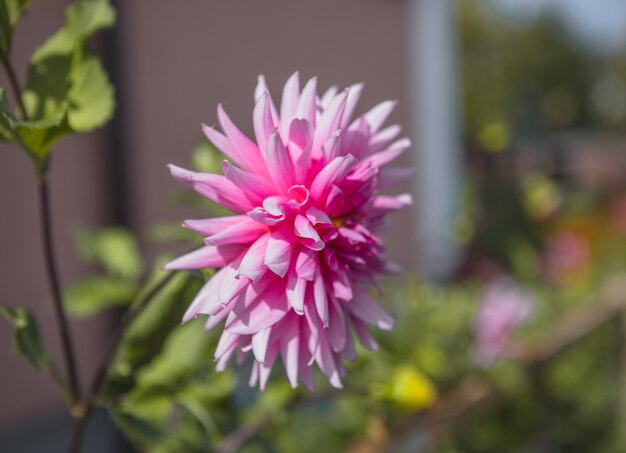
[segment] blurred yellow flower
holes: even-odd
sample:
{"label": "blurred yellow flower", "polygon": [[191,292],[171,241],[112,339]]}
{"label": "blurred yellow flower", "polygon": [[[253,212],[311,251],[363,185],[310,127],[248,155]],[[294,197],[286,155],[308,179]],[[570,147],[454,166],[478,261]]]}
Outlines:
{"label": "blurred yellow flower", "polygon": [[388,386],[388,398],[402,408],[411,411],[417,411],[430,406],[437,399],[437,393],[432,383],[429,378],[414,367],[404,365],[395,369]]}

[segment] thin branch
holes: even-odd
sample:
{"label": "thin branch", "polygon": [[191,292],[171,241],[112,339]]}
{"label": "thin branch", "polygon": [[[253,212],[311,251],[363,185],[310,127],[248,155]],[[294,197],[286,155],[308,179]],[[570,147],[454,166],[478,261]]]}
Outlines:
{"label": "thin branch", "polygon": [[67,377],[70,391],[71,403],[80,400],[80,389],[73,345],[67,319],[62,302],[61,288],[53,246],[52,231],[52,222],[50,210],[49,187],[46,176],[40,176],[39,183],[40,217],[46,267],[49,283],[52,290],[54,313],[60,333],[63,353]]}
{"label": "thin branch", "polygon": [[128,327],[134,320],[144,309],[148,304],[175,276],[177,272],[171,272],[166,276],[125,313],[112,336],[106,352],[97,369],[94,377],[87,393],[84,398],[79,404],[75,406],[73,413],[74,417],[74,421],[70,446],[68,453],[77,453],[79,450],[85,423],[91,412],[94,400],[100,391],[106,377],[108,371],[108,367],[115,354]]}

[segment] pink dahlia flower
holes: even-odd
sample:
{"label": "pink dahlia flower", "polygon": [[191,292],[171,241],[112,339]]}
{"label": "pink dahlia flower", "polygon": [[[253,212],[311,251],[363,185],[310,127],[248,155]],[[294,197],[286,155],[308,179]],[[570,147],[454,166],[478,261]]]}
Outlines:
{"label": "pink dahlia flower", "polygon": [[309,389],[313,389],[313,363],[317,364],[333,386],[340,387],[345,372],[342,359],[355,360],[353,332],[364,347],[373,350],[378,347],[367,328],[370,324],[386,330],[393,329],[393,320],[369,295],[365,287],[376,283],[376,274],[394,272],[398,268],[386,259],[384,246],[377,234],[385,225],[387,214],[403,208],[411,203],[410,195],[382,196],[379,190],[411,175],[406,169],[388,169],[382,168],[407,149],[411,143],[406,139],[394,140],[401,129],[396,125],[381,129],[395,102],[385,101],[352,121],[352,116],[363,86],[354,85],[340,92],[331,87],[320,99],[316,92],[317,79],[312,77],[300,91],[298,73],[294,73],[284,86],[279,112],[271,98],[263,77],[259,76],[253,119],[256,142],[251,140],[236,127],[220,105],[217,110],[221,132],[203,125],[205,135],[228,158],[223,163],[223,175],[196,173],[171,165],[170,170],[174,178],[236,214],[226,217],[184,221],[183,226],[206,237],[204,246],[167,264],[166,269],[222,268],[199,292],[183,317],[185,322],[199,315],[208,315],[207,329],[226,323],[214,356],[219,370],[224,369],[236,351],[241,361],[251,354],[254,358],[250,384],[264,388],[275,361],[280,354],[289,382],[295,387],[299,378]]}

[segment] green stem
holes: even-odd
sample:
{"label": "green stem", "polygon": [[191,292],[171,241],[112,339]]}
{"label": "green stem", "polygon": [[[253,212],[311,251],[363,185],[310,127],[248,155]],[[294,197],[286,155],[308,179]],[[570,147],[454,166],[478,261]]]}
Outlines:
{"label": "green stem", "polygon": [[18,116],[22,119],[28,120],[27,110],[26,110],[21,94],[20,86],[14,70],[8,58],[8,55],[2,55],[1,62],[4,68],[8,78],[9,84],[11,91],[16,103]]}
{"label": "green stem", "polygon": [[80,400],[80,389],[76,364],[74,349],[67,320],[62,301],[60,280],[55,259],[52,236],[52,225],[49,195],[49,186],[45,175],[40,175],[39,182],[39,195],[41,215],[41,228],[43,236],[44,254],[48,278],[52,293],[54,313],[60,333],[66,372],[70,393],[70,404]]}

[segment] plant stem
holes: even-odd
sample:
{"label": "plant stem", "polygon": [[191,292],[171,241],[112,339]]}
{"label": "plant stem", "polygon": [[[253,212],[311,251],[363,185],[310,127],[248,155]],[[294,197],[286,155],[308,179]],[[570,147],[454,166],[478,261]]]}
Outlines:
{"label": "plant stem", "polygon": [[41,228],[43,236],[44,254],[49,283],[52,290],[54,313],[60,333],[67,378],[68,378],[70,393],[70,404],[80,400],[80,389],[73,345],[66,315],[63,306],[61,292],[61,287],[55,259],[52,236],[52,223],[50,210],[49,191],[49,186],[45,175],[40,175],[39,182],[39,194],[41,217]]}
{"label": "plant stem", "polygon": [[28,119],[27,112],[21,95],[21,91],[19,87],[19,83],[16,76],[15,72],[11,64],[8,59],[8,56],[2,55],[1,61],[7,75],[11,91],[17,105],[18,109],[19,117],[26,120]]}
{"label": "plant stem", "polygon": [[77,453],[79,450],[80,442],[86,421],[90,414],[93,407],[93,401],[101,389],[106,377],[109,365],[117,350],[127,328],[132,322],[143,310],[153,298],[171,281],[177,272],[171,272],[149,291],[131,308],[125,313],[112,336],[110,343],[102,360],[97,369],[87,393],[82,401],[75,406],[74,421],[70,446],[68,453]]}

